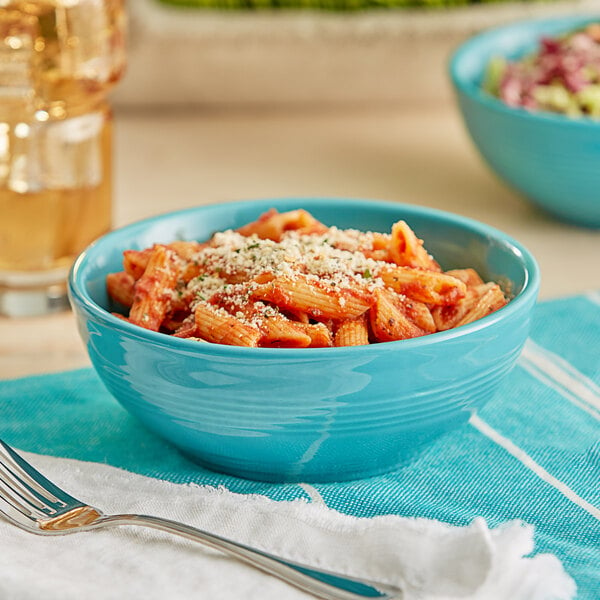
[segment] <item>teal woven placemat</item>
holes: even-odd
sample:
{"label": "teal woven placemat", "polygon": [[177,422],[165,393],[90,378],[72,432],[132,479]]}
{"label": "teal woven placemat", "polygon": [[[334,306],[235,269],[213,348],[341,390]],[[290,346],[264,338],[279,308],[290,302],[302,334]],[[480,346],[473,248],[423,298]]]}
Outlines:
{"label": "teal woven placemat", "polygon": [[556,553],[577,583],[581,600],[600,599],[600,293],[591,294],[541,303],[536,307],[531,335],[517,367],[508,376],[496,397],[467,425],[437,441],[408,466],[379,477],[337,484],[314,484],[311,488],[295,484],[272,484],[249,481],[206,471],[182,457],[177,451],[145,430],[111,398],[93,371],[88,369],[0,382],[0,436],[22,450],[105,463],[149,476],[180,483],[185,482],[222,486],[239,493],[259,493],[280,501],[306,497],[308,493],[318,493],[331,508],[358,516],[393,514],[434,518],[455,524],[467,524],[476,516],[484,516],[492,526],[514,518],[536,525],[536,552]]}

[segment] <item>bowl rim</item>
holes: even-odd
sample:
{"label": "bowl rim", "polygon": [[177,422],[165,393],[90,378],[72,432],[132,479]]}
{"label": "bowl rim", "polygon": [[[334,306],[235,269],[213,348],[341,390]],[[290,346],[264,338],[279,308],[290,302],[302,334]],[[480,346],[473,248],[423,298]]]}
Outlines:
{"label": "bowl rim", "polygon": [[600,14],[589,13],[565,17],[559,16],[527,19],[489,28],[471,37],[459,45],[450,55],[447,66],[447,70],[455,90],[493,111],[516,118],[527,120],[531,120],[563,127],[584,128],[600,128],[600,119],[594,119],[582,117],[576,118],[548,111],[535,111],[520,107],[513,107],[509,106],[499,99],[484,91],[480,85],[475,85],[473,81],[460,76],[459,71],[459,64],[474,51],[477,51],[482,44],[489,43],[502,34],[514,30],[531,30],[538,40],[540,36],[539,28],[544,28],[562,23],[561,31],[566,32],[590,22],[600,22]]}
{"label": "bowl rim", "polygon": [[[504,232],[484,223],[458,214],[424,206],[393,201],[335,197],[275,197],[252,199],[221,203],[213,203],[162,213],[136,221],[114,229],[93,242],[78,255],[71,268],[68,277],[68,295],[73,308],[77,307],[93,320],[130,337],[161,347],[193,354],[204,355],[207,350],[216,357],[253,357],[267,358],[271,356],[288,359],[306,359],[331,358],[363,352],[379,352],[383,349],[413,349],[465,337],[509,318],[527,304],[536,300],[540,283],[540,269],[535,257],[525,246]],[[521,263],[525,274],[522,290],[502,308],[472,323],[442,332],[438,332],[415,338],[360,346],[313,348],[263,348],[234,346],[177,338],[166,334],[145,329],[115,316],[95,302],[86,290],[83,272],[90,255],[114,238],[137,229],[141,231],[166,219],[182,219],[189,215],[219,207],[228,210],[255,205],[262,213],[273,204],[280,209],[304,208],[310,211],[311,206],[328,205],[343,201],[345,208],[385,210],[393,209],[399,213],[407,212],[445,221],[476,232],[484,237],[495,240],[508,247]]]}

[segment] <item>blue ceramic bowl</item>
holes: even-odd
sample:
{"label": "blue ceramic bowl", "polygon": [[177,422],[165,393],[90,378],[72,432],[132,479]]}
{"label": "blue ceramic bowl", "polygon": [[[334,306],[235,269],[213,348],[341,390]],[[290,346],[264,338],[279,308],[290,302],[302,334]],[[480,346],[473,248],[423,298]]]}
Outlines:
{"label": "blue ceramic bowl", "polygon": [[[211,469],[246,478],[274,481],[326,481],[362,478],[392,469],[432,440],[467,421],[470,415],[490,398],[519,355],[528,333],[530,317],[540,283],[535,259],[521,245],[495,229],[455,215],[419,207],[385,202],[333,199],[286,199],[239,202],[201,207],[151,218],[111,232],[94,243],[79,256],[70,274],[69,292],[82,337],[100,378],[117,400],[149,428],[169,441],[194,460]],[[292,349],[246,348],[195,342],[145,330],[110,315],[105,287],[106,273],[122,270],[122,251],[177,239],[206,239],[216,230],[234,228],[251,221],[272,206],[282,211],[303,206],[328,225],[388,232],[393,222],[403,218],[410,224],[445,268],[474,266],[484,277],[502,281],[515,296],[507,306],[473,324],[415,339],[359,347]]]}
{"label": "blue ceramic bowl", "polygon": [[484,159],[498,176],[536,205],[562,220],[589,227],[600,227],[600,122],[587,118],[574,119],[547,112],[533,112],[520,108],[511,108],[482,90],[481,85],[486,65],[493,56],[503,56],[512,60],[536,51],[541,36],[555,36],[600,19],[599,15],[524,21],[490,30],[470,39],[456,50],[450,60],[449,72],[468,131]]}

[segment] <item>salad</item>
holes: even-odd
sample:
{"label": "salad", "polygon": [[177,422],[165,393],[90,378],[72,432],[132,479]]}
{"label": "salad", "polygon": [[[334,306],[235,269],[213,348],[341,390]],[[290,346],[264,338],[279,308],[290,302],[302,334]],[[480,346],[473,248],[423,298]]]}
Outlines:
{"label": "salad", "polygon": [[588,117],[600,119],[600,22],[555,38],[549,37],[541,38],[537,52],[517,61],[509,61],[502,57],[495,57],[488,63],[483,84],[484,89],[510,106],[539,111],[549,111],[564,114],[570,117]]}

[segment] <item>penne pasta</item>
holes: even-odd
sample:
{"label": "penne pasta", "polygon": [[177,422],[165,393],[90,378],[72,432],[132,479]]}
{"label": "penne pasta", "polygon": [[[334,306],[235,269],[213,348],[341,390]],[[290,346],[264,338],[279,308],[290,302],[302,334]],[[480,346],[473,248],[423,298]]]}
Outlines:
{"label": "penne pasta", "polygon": [[419,337],[470,323],[505,305],[508,301],[497,282],[484,283],[481,275],[469,267],[443,271],[405,220],[393,224],[390,232],[365,232],[326,226],[305,210],[301,209],[280,213],[272,208],[253,222],[234,230],[217,232],[207,241],[176,241],[140,250],[126,250],[123,255],[123,271],[109,274],[106,279],[107,293],[115,302],[130,310],[125,319],[134,324],[180,338],[228,345],[280,348],[305,348],[362,345]]}
{"label": "penne pasta", "polygon": [[482,286],[486,289],[482,291],[474,304],[462,317],[455,325],[456,327],[470,323],[483,317],[497,310],[507,303],[500,288],[495,282]]}
{"label": "penne pasta", "polygon": [[441,271],[441,269],[436,261],[429,254],[423,245],[423,241],[417,237],[405,221],[399,221],[392,226],[391,239],[389,249],[389,253],[392,261],[400,266],[419,267],[430,270]]}
{"label": "penne pasta", "polygon": [[432,315],[438,331],[443,331],[469,323],[496,310],[506,304],[506,300],[498,285],[494,283],[481,284],[468,288],[467,292],[464,298],[452,305],[436,307],[432,310]]}
{"label": "penne pasta", "polygon": [[282,316],[275,316],[264,320],[260,327],[262,334],[260,341],[260,346],[272,347],[305,348],[311,345],[312,339],[307,333],[302,330],[302,324],[297,324],[289,320]]}
{"label": "penne pasta", "polygon": [[374,336],[380,342],[394,341],[422,336],[427,332],[420,328],[409,318],[405,309],[402,304],[394,293],[388,290],[381,289],[376,292],[375,299],[375,303],[369,315],[370,319],[370,326]]}
{"label": "penne pasta", "polygon": [[403,310],[406,317],[421,329],[427,333],[434,333],[437,329],[433,316],[427,304],[405,298],[400,298],[399,300],[402,304]]}
{"label": "penne pasta", "polygon": [[198,333],[195,320],[195,315],[192,314],[187,317],[179,326],[173,333],[174,337],[185,338],[198,337]]}
{"label": "penne pasta", "polygon": [[168,247],[176,253],[181,258],[185,265],[181,273],[181,280],[186,283],[205,272],[206,270],[195,258],[206,244],[201,244],[197,242],[176,241],[168,244]]}
{"label": "penne pasta", "polygon": [[435,271],[428,271],[423,269],[389,265],[382,267],[378,274],[386,286],[401,294],[418,301],[438,305],[453,304],[465,295],[467,287],[465,283],[453,276]]}
{"label": "penne pasta", "polygon": [[200,302],[195,308],[194,315],[197,336],[209,342],[220,344],[256,347],[261,337],[261,333],[258,328],[249,325],[242,322],[234,316],[221,309],[204,302]]}
{"label": "penne pasta", "polygon": [[144,273],[136,282],[134,288],[134,297],[129,316],[131,322],[147,329],[158,331],[164,319],[171,307],[172,300],[179,274],[177,259],[173,251],[162,245],[154,246]]}
{"label": "penne pasta", "polygon": [[364,314],[355,319],[347,320],[340,323],[335,333],[334,342],[334,346],[350,346],[369,345],[369,335],[368,322],[365,314]]}
{"label": "penne pasta", "polygon": [[450,270],[445,272],[446,275],[451,276],[463,282],[466,286],[471,287],[483,284],[484,282],[478,273],[472,268],[462,269]]}
{"label": "penne pasta", "polygon": [[372,303],[371,295],[360,290],[347,288],[332,290],[318,281],[309,281],[305,276],[299,275],[293,278],[281,277],[273,280],[256,288],[252,293],[253,298],[267,301],[285,310],[305,312],[310,317],[320,320],[325,319],[343,319],[354,318],[367,311]]}
{"label": "penne pasta", "polygon": [[306,334],[310,337],[310,343],[308,347],[329,347],[333,346],[333,336],[329,327],[323,323],[297,323],[296,325]]}
{"label": "penne pasta", "polygon": [[178,256],[184,260],[189,261],[193,261],[197,255],[202,249],[206,244],[201,243],[193,241],[175,241],[168,244],[168,248],[176,252]]}
{"label": "penne pasta", "polygon": [[327,232],[328,228],[317,220],[309,213],[305,210],[300,209],[283,213],[279,213],[275,210],[271,210],[264,214],[256,221],[240,228],[236,231],[245,236],[257,235],[260,239],[270,239],[274,241],[280,241],[284,232],[294,230],[306,234],[314,234]]}
{"label": "penne pasta", "polygon": [[125,250],[123,254],[123,264],[124,270],[136,280],[140,278],[144,273],[148,264],[152,251],[152,247],[141,251],[133,250]]}
{"label": "penne pasta", "polygon": [[113,300],[122,305],[128,307],[132,306],[134,299],[134,287],[135,281],[132,275],[124,271],[120,272],[108,274],[106,280],[107,293]]}

